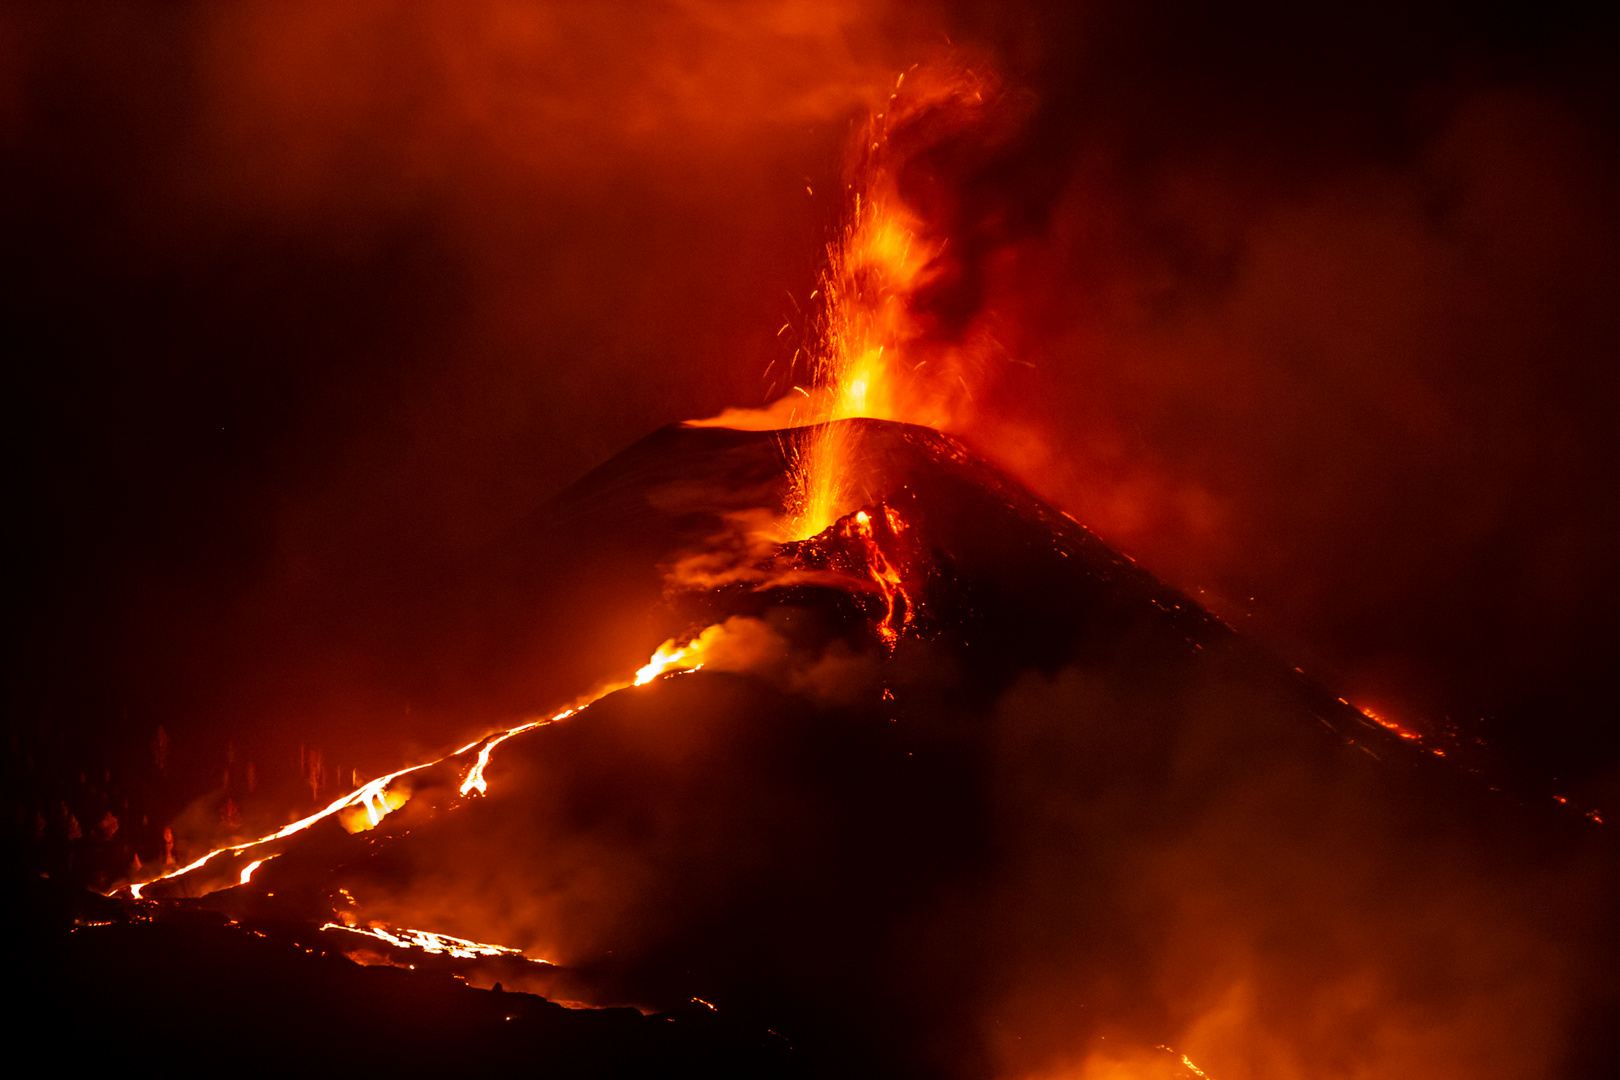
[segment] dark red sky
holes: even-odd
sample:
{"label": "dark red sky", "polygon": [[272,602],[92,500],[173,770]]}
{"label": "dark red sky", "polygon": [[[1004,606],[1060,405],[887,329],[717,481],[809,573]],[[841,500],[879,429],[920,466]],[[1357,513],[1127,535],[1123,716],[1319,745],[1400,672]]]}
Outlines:
{"label": "dark red sky", "polygon": [[762,401],[765,365],[785,355],[777,330],[809,292],[840,206],[836,181],[849,126],[906,68],[950,43],[993,61],[1028,105],[1026,126],[994,152],[942,165],[974,276],[966,313],[1005,346],[966,438],[1142,562],[1357,700],[1417,723],[1476,723],[1504,759],[1620,797],[1620,748],[1608,676],[1616,650],[1620,297],[1615,36],[1573,6],[1381,5],[884,5],[550,5],[508,0],[432,5],[377,3],[6,5],[0,10],[0,215],[9,264],[7,428],[13,546],[7,604],[23,646],[7,659],[8,707],[18,746],[50,729],[88,757],[133,753],[162,722],[200,763],[257,733],[350,747],[387,729],[379,767],[487,701],[488,638],[511,628],[484,610],[538,505],[594,465],[660,424]]}

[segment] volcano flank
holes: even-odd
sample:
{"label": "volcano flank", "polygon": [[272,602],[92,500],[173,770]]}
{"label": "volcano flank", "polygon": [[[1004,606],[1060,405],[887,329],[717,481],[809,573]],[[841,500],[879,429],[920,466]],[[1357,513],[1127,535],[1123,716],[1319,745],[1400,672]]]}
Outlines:
{"label": "volcano flank", "polygon": [[[586,693],[389,780],[301,830],[236,848],[79,915],[79,931],[52,946],[63,978],[126,988],[117,1018],[100,1029],[107,1054],[198,1003],[204,979],[244,1006],[209,1011],[203,1043],[261,1039],[251,1008],[273,1001],[278,1025],[355,1060],[520,1063],[545,1075],[790,1075],[902,1077],[1494,1077],[1603,1075],[1603,1034],[1615,1021],[1614,848],[1602,827],[1562,808],[1496,791],[1435,748],[1359,711],[1265,652],[948,437],[927,428],[876,420],[840,420],[859,478],[834,526],[808,539],[778,536],[798,432],[669,426],[587,474],[549,507],[534,573],[551,581],[538,621],[549,688],[565,677]],[[339,1014],[387,972],[389,990]],[[611,1008],[561,1012],[535,998]],[[627,678],[659,639],[661,660]]]}

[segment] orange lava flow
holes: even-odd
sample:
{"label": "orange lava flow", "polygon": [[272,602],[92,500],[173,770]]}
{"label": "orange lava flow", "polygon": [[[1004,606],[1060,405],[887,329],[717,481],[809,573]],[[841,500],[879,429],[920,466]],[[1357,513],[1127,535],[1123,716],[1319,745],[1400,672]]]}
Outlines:
{"label": "orange lava flow", "polygon": [[[852,520],[856,538],[861,542],[870,576],[879,589],[885,601],[885,615],[876,628],[884,643],[892,649],[913,618],[914,604],[904,587],[903,577],[877,543],[870,514],[864,510],[855,514]],[[884,507],[885,519],[891,531],[897,534],[906,527],[904,522],[892,508]]]}
{"label": "orange lava flow", "polygon": [[[187,864],[161,876],[153,881],[175,877],[199,868],[221,854],[240,853],[300,832],[349,807],[365,806],[374,807],[379,796],[393,780],[438,762],[432,762],[402,769],[375,779],[335,801],[316,813],[285,826],[271,835],[255,840],[216,849]],[[152,881],[128,885],[132,897],[139,899],[144,888]]]}
{"label": "orange lava flow", "polygon": [[523,951],[509,947],[483,943],[439,933],[405,928],[395,929],[374,925],[366,928],[354,927],[328,922],[322,926],[321,930],[339,930],[367,936],[398,947],[415,948],[431,953],[465,959],[480,957],[509,956],[524,957]]}
{"label": "orange lava flow", "polygon": [[[494,748],[507,739],[520,733],[566,719],[576,713],[578,708],[568,708],[548,718],[521,725],[485,739],[474,764],[469,770],[459,790],[460,795],[468,796],[475,791],[481,795],[486,792],[488,786],[483,774]],[[479,744],[473,743],[457,753],[463,753]]]}
{"label": "orange lava flow", "polygon": [[[1381,715],[1370,708],[1351,706],[1356,708],[1369,720],[1405,740],[1417,742],[1422,740],[1422,736],[1417,732]],[[1342,703],[1349,704],[1345,699],[1339,698]]]}
{"label": "orange lava flow", "polygon": [[1182,1054],[1180,1058],[1183,1065],[1190,1071],[1197,1076],[1203,1078],[1207,1078],[1208,1074],[1193,1063],[1188,1055]]}
{"label": "orange lava flow", "polygon": [[[643,685],[666,673],[696,670],[701,667],[705,644],[713,638],[706,632],[681,645],[674,638],[660,645],[647,665],[638,670],[633,680],[619,680],[605,684],[572,705],[548,717],[528,721],[481,738],[444,757],[377,777],[312,814],[259,839],[217,848],[187,864],[148,881],[126,885],[132,899],[142,899],[142,891],[154,883],[187,874],[224,855],[245,853],[308,829],[322,820],[349,812],[342,820],[349,832],[373,827],[409,799],[408,792],[390,789],[394,781],[415,772],[477,751],[476,757],[470,764],[458,792],[464,797],[485,794],[488,786],[484,773],[494,748],[512,736],[567,719],[607,695],[630,687]],[[241,870],[237,883],[248,884],[255,869],[280,852],[268,851]]]}

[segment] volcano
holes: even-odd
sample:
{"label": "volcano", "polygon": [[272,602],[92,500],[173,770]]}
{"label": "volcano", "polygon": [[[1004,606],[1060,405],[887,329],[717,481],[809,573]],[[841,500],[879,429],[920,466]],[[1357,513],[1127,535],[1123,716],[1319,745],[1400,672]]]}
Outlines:
{"label": "volcano", "polygon": [[269,839],[228,848],[79,913],[51,961],[69,985],[119,988],[90,1042],[116,1058],[165,1030],[168,1049],[248,1047],[263,1060],[522,1066],[545,1075],[745,1075],[927,1077],[1599,1076],[1614,1014],[1613,842],[1580,814],[1499,791],[1394,725],[1362,713],[1251,642],[948,437],[925,427],[861,418],[836,422],[859,467],[835,524],[808,538],[772,534],[787,505],[794,448],[805,433],[672,425],[587,474],[550,506],[537,541],[552,588],[538,636],[575,692],[431,762],[377,780]]}

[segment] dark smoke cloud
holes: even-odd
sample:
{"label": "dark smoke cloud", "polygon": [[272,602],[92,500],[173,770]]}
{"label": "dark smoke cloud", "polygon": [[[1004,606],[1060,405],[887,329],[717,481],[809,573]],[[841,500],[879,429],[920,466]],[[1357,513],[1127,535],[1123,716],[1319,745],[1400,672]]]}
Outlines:
{"label": "dark smoke cloud", "polygon": [[1454,723],[1528,767],[1612,790],[1613,736],[1603,669],[1620,582],[1605,552],[1616,532],[1615,347],[1619,343],[1620,227],[1609,194],[1617,178],[1615,87],[1593,50],[1606,31],[1565,11],[1507,16],[1435,6],[1401,14],[1252,5],[1202,13],[1155,6],[962,20],[996,43],[1008,80],[1040,100],[1017,139],[981,126],[918,156],[914,203],[950,222],[958,301],[1001,348],[1002,374],[962,430],[968,439],[1127,550],[1359,699],[1436,732]]}

